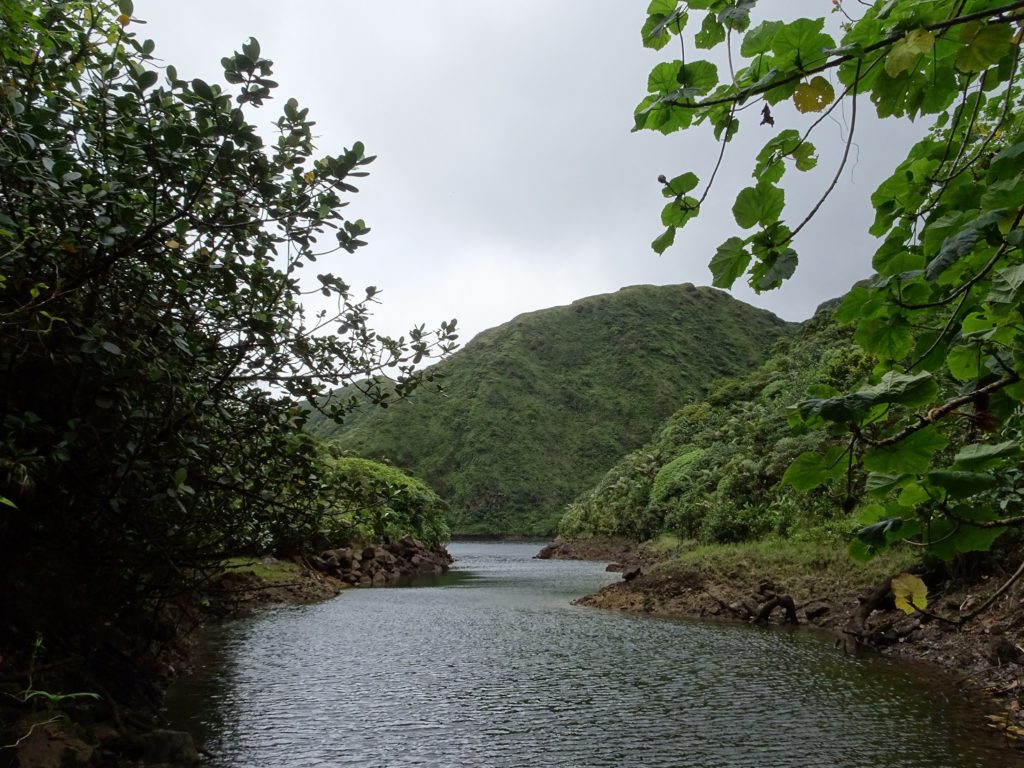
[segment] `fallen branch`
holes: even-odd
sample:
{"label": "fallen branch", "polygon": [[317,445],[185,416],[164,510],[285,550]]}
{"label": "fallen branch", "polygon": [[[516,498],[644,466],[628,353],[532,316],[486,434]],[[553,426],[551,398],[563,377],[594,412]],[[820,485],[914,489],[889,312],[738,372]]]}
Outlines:
{"label": "fallen branch", "polygon": [[795,604],[791,596],[787,595],[780,595],[773,598],[763,604],[757,614],[753,619],[753,623],[762,623],[766,622],[775,608],[779,607],[783,607],[786,613],[786,622],[795,625],[799,625]]}
{"label": "fallen branch", "polygon": [[977,608],[960,617],[959,622],[961,624],[974,619],[978,615],[986,610],[1016,582],[1024,573],[1024,562],[1015,572],[999,589]]}

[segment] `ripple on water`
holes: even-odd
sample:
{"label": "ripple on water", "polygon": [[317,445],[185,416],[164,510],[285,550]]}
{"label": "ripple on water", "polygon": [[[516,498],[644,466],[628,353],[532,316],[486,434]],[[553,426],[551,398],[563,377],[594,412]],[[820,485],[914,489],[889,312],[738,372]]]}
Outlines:
{"label": "ripple on water", "polygon": [[568,601],[615,579],[596,564],[532,560],[532,545],[474,544],[453,546],[461,570],[473,574],[442,587],[355,591],[323,604],[275,609],[216,630],[198,661],[204,667],[178,691],[174,705],[216,756],[213,766],[631,766],[903,768],[989,768],[1022,765],[980,731],[975,717],[960,710],[952,688],[915,668],[882,660],[847,658],[813,635],[710,624],[653,620],[571,606]]}

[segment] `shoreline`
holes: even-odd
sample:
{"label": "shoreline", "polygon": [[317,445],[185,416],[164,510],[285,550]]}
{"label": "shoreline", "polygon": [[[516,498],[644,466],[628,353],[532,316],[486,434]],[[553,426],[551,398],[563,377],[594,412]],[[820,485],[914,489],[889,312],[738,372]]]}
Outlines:
{"label": "shoreline", "polygon": [[87,694],[73,694],[74,720],[55,716],[56,710],[37,711],[4,725],[10,736],[2,743],[14,747],[11,753],[0,752],[0,766],[21,768],[191,768],[202,764],[203,751],[189,732],[170,728],[164,707],[166,692],[177,678],[190,674],[194,645],[203,627],[243,618],[273,605],[314,603],[337,597],[349,589],[382,587],[446,572],[452,560],[445,547],[429,547],[407,536],[387,546],[364,546],[325,551],[319,556],[290,560],[267,557],[238,557],[226,562],[224,572],[212,581],[193,604],[181,606],[174,637],[168,639],[155,662],[151,684],[160,697],[145,708],[122,709],[111,700]]}

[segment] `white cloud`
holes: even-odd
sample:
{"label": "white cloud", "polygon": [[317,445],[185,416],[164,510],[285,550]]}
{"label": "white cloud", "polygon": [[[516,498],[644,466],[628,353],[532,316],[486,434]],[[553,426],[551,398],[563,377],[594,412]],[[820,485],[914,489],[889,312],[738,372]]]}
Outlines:
{"label": "white cloud", "polygon": [[[316,121],[319,149],[332,154],[360,139],[378,158],[348,210],[372,226],[369,247],[324,265],[354,286],[377,285],[384,290],[376,318],[383,332],[394,335],[413,325],[457,316],[468,336],[525,312],[638,283],[710,283],[707,263],[719,243],[736,231],[730,211],[735,192],[750,182],[752,155],[771,134],[752,111],[743,114],[743,125],[701,219],[681,233],[676,247],[660,258],[648,246],[659,232],[660,172],[672,176],[691,168],[707,178],[717,151],[708,135],[630,134],[632,109],[644,94],[648,69],[676,52],[648,52],[639,44],[646,0],[472,0],[427,0],[389,5],[351,0],[312,0],[288,4],[266,0],[174,1],[136,0],[136,15],[151,22],[135,31],[157,41],[157,53],[178,67],[181,76],[219,80],[219,61],[251,35],[260,39],[264,55],[274,60],[282,98],[264,109],[261,120],[270,123],[284,97],[296,97]],[[734,295],[794,320],[807,317],[817,304],[842,292],[869,271],[872,246],[865,233],[870,214],[867,196],[917,129],[886,127],[882,146],[867,147],[882,131],[865,116],[871,106],[865,100],[859,120],[864,153],[844,171],[833,199],[796,243],[802,262],[795,279],[781,291],[758,296],[740,287]],[[786,179],[793,221],[811,208],[835,172],[842,146],[842,121],[820,130],[821,169],[814,177]],[[821,2],[792,0],[786,11],[821,14]],[[777,128],[796,118],[781,105],[776,111]]]}

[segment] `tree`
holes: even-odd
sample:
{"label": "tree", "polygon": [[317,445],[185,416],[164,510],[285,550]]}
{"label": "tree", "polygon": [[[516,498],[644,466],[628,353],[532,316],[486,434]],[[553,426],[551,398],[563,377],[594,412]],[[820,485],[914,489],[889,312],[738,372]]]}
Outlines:
{"label": "tree", "polygon": [[[370,161],[360,142],[338,154],[316,157],[309,112],[288,99],[269,146],[247,116],[273,98],[272,66],[253,39],[222,61],[227,86],[182,78],[173,66],[157,67],[153,42],[136,37],[132,2],[2,1],[0,27],[0,371],[4,447],[0,462],[0,572],[4,625],[22,640],[44,630],[51,650],[69,625],[93,627],[157,616],[228,552],[298,548],[335,501],[317,444],[301,430],[311,407],[340,418],[351,404],[326,397],[335,387],[391,370],[400,395],[417,386],[419,360],[453,346],[454,321],[429,334],[420,326],[398,340],[376,335],[367,324],[375,287],[359,298],[342,279],[325,270],[312,285],[300,279],[315,261],[335,252],[354,253],[369,230],[362,220],[341,215]],[[337,307],[308,318],[302,299],[319,292]],[[388,395],[368,384],[369,394],[379,400]]]}
{"label": "tree", "polygon": [[[720,146],[717,165],[703,186],[695,172],[660,179],[667,202],[661,214],[665,231],[652,244],[660,254],[673,244],[676,233],[705,207],[724,153],[741,126],[741,115],[751,115],[772,134],[754,160],[754,183],[739,192],[731,209],[743,233],[727,237],[709,263],[717,287],[729,288],[744,275],[757,292],[777,287],[795,272],[799,234],[813,216],[822,215],[850,154],[859,111],[870,105],[880,117],[932,120],[931,128],[870,198],[877,215],[870,231],[879,241],[871,285],[854,287],[837,311],[838,319],[856,325],[855,339],[877,362],[869,380],[853,392],[822,390],[795,408],[790,421],[796,429],[825,428],[846,439],[828,454],[805,453],[790,467],[785,479],[804,490],[845,474],[866,473],[866,499],[856,499],[861,526],[851,553],[865,559],[898,540],[913,540],[941,558],[988,547],[1008,527],[1024,524],[1019,463],[1021,402],[1024,398],[1024,259],[1022,255],[1024,204],[1024,129],[1019,82],[1024,2],[950,0],[831,3],[840,20],[838,39],[828,32],[825,18],[764,21],[752,27],[753,0],[653,0],[643,30],[643,45],[660,50],[675,39],[682,57],[656,65],[650,76],[647,96],[635,110],[636,128],[671,133],[708,124]],[[791,168],[806,172],[818,163],[810,138],[825,117],[843,104],[850,121],[839,167],[813,209],[788,220],[782,179]],[[772,108],[788,100],[808,119],[805,130],[775,129]],[[713,61],[694,59],[693,48],[726,50],[730,73],[722,76]]]}

